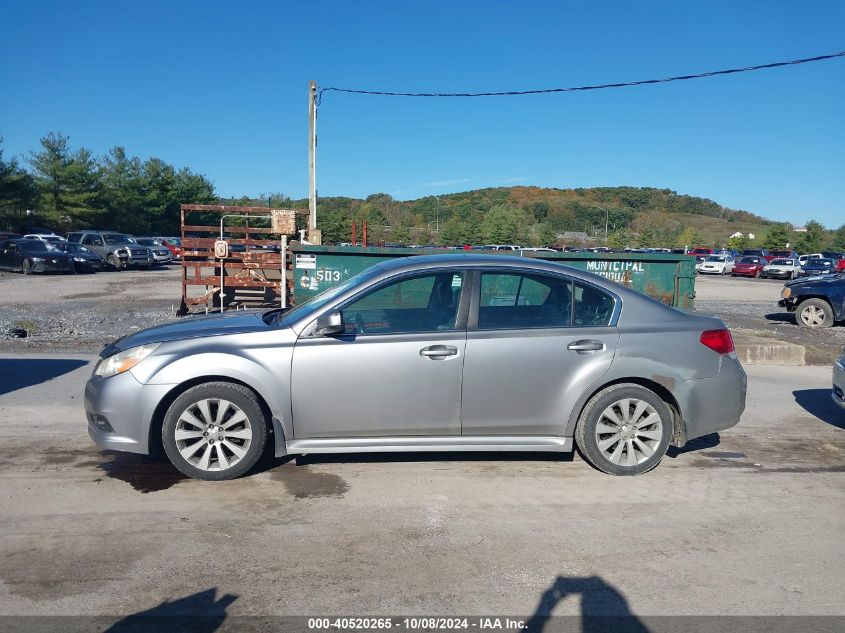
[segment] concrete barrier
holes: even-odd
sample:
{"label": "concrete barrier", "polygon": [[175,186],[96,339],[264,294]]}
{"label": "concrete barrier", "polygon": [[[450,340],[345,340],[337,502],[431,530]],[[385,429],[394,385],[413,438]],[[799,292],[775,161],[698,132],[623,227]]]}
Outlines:
{"label": "concrete barrier", "polygon": [[805,347],[799,344],[791,343],[763,337],[758,337],[740,334],[735,334],[734,339],[737,356],[742,364],[749,365],[766,365],[801,366],[805,364]]}

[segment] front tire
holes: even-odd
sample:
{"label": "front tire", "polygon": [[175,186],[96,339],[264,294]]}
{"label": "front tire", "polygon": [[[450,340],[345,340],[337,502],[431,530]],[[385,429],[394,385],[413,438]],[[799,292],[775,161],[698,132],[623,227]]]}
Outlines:
{"label": "front tire", "polygon": [[809,328],[824,328],[833,326],[834,317],[832,308],[824,299],[812,298],[801,302],[798,307],[795,313],[795,320],[798,325]]}
{"label": "front tire", "polygon": [[106,259],[107,264],[115,271],[120,271],[122,268],[122,264],[120,258],[113,254],[109,254]]}
{"label": "front tire", "polygon": [[22,273],[22,274],[26,275],[30,275],[32,272],[32,266],[31,262],[27,259],[23,260],[21,267]]}
{"label": "front tire", "polygon": [[622,476],[642,474],[656,467],[668,449],[672,434],[672,417],[666,404],[655,392],[636,384],[624,383],[608,387],[599,392],[587,403],[578,421],[575,432],[575,442],[582,455],[592,466],[605,473]]}
{"label": "front tire", "polygon": [[162,439],[165,452],[172,464],[184,474],[197,479],[215,481],[233,479],[241,476],[250,470],[263,454],[269,432],[269,424],[255,393],[242,385],[225,382],[209,382],[188,389],[174,401],[166,413],[162,430]]}

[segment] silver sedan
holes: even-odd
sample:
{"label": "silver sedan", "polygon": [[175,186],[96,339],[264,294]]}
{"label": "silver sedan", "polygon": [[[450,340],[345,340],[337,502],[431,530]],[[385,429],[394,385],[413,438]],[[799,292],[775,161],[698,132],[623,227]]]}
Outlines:
{"label": "silver sedan", "polygon": [[655,468],[670,446],[736,425],[745,407],[746,377],[734,351],[731,335],[720,319],[681,312],[604,278],[551,262],[498,256],[452,254],[394,259],[372,267],[288,311],[249,311],[194,317],[131,334],[107,346],[84,392],[90,437],[104,448],[147,454],[162,450],[180,471],[197,479],[226,480],[249,472],[266,449],[278,455],[310,453],[412,451],[571,451],[576,447],[595,468],[616,475],[635,475]]}

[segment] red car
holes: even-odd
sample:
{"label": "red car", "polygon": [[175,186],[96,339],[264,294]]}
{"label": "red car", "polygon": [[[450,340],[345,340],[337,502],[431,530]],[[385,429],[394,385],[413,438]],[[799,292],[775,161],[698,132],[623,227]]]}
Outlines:
{"label": "red car", "polygon": [[180,238],[168,237],[157,237],[155,239],[161,242],[170,251],[173,258],[175,260],[181,259],[182,250]]}
{"label": "red car", "polygon": [[736,276],[759,277],[764,266],[768,263],[764,256],[744,256],[736,262],[730,276]]}

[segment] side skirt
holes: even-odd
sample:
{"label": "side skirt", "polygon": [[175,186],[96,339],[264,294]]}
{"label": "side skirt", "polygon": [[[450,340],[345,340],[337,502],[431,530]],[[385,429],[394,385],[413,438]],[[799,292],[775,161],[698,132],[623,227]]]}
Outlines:
{"label": "side skirt", "polygon": [[411,437],[364,437],[342,438],[318,438],[285,441],[286,451],[290,454],[319,453],[390,452],[484,451],[572,452],[573,448],[573,441],[571,437],[547,436],[415,436]]}

